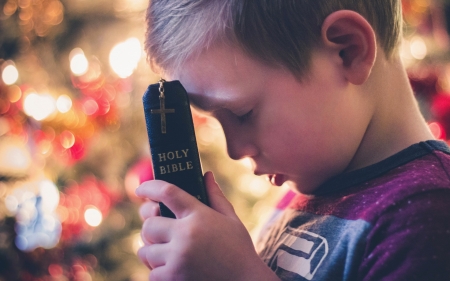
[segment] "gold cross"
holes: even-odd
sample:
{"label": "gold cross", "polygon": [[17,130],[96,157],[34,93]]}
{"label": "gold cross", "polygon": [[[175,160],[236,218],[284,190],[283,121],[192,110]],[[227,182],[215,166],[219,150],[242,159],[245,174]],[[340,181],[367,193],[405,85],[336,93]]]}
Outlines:
{"label": "gold cross", "polygon": [[159,81],[160,85],[159,89],[160,93],[159,100],[160,98],[160,109],[152,109],[151,112],[153,114],[161,114],[161,130],[162,134],[166,134],[166,113],[174,113],[175,111],[175,109],[166,109],[165,106],[165,97],[163,85],[163,81],[164,83],[166,81],[162,79]]}

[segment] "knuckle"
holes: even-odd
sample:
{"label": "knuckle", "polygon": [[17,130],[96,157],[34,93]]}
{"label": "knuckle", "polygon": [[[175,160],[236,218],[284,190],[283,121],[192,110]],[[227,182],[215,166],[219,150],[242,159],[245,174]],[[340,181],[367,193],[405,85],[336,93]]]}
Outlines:
{"label": "knuckle", "polygon": [[176,278],[169,267],[165,266],[164,268],[160,268],[160,267],[157,268],[152,270],[149,275],[149,279],[152,281],[158,281],[177,280],[181,280],[178,278]]}
{"label": "knuckle", "polygon": [[151,223],[152,225],[151,219],[146,219],[143,224],[142,229],[140,235],[141,233],[141,238],[145,245],[147,245],[151,244]]}
{"label": "knuckle", "polygon": [[152,205],[151,209],[151,213],[153,216],[157,216],[161,213],[160,212],[159,204],[156,203]]}
{"label": "knuckle", "polygon": [[176,194],[177,190],[176,186],[175,186],[171,184],[164,184],[161,188],[160,190],[161,194],[162,197],[167,199],[168,197],[169,199],[171,198]]}
{"label": "knuckle", "polygon": [[160,274],[159,275],[157,270],[152,270],[149,275],[149,280],[154,281],[162,281],[164,280]]}
{"label": "knuckle", "polygon": [[143,203],[139,209],[139,214],[142,220],[144,220],[150,217],[157,216],[159,215],[159,207],[158,203],[151,201]]}

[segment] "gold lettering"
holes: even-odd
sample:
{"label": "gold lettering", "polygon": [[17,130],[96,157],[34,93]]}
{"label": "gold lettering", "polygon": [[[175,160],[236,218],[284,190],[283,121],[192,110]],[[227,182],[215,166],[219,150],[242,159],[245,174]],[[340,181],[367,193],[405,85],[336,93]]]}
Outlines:
{"label": "gold lettering", "polygon": [[159,158],[159,162],[162,162],[167,160],[166,157],[165,153],[162,153],[158,154]]}
{"label": "gold lettering", "polygon": [[[187,162],[182,162],[171,164],[160,166],[159,165],[160,174],[166,174],[184,171],[186,170],[190,170],[194,169],[192,161],[185,161]],[[166,156],[169,160],[171,156],[175,157],[176,153],[169,152],[169,153],[165,154],[159,154],[160,158],[160,162],[165,161],[167,161]],[[184,151],[183,150],[183,154],[186,154],[187,151],[188,150]],[[172,153],[170,157],[169,158],[169,154],[170,153]]]}
{"label": "gold lettering", "polygon": [[167,153],[167,157],[169,160],[173,160],[175,158],[175,154],[173,152],[169,152]]}
{"label": "gold lettering", "polygon": [[185,157],[188,157],[188,154],[187,156],[189,149],[185,149],[187,150],[182,150],[183,153]]}

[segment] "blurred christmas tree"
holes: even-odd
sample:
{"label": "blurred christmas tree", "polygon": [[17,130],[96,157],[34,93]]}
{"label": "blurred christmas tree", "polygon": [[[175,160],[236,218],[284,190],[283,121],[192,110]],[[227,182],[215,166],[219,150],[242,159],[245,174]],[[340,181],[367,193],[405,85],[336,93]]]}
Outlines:
{"label": "blurred christmas tree", "polygon": [[[148,68],[142,48],[144,32],[144,12],[148,2],[141,0],[101,0],[97,1],[75,0],[0,0],[0,225],[0,280],[147,280],[148,271],[138,260],[135,253],[141,243],[139,234],[141,223],[137,210],[140,202],[133,194],[139,182],[153,178],[141,101],[142,94],[148,85],[159,79]],[[257,199],[277,191],[269,188],[269,184],[242,168],[243,164],[228,160],[224,148],[224,138],[219,125],[213,120],[195,115],[194,119],[204,170],[215,170],[217,178],[250,230],[258,224],[263,214],[268,214],[277,197],[272,196],[255,206]],[[244,187],[231,190],[230,186]]]}
{"label": "blurred christmas tree", "polygon": [[[0,268],[0,280],[147,280],[148,271],[138,260],[135,253],[141,242],[139,234],[141,222],[137,212],[140,201],[134,195],[134,190],[140,182],[153,178],[141,101],[142,92],[159,78],[148,67],[142,50],[144,31],[144,12],[148,1],[142,0],[0,0]],[[449,3],[445,1],[409,0],[403,2],[407,25],[402,52],[423,111],[437,137],[444,139],[450,130],[450,73],[448,45]],[[286,188],[274,188],[263,179],[252,175],[244,162],[231,161],[226,155],[224,136],[217,121],[193,114],[204,170],[213,170],[219,183],[249,230],[256,232],[259,226],[270,214],[279,198],[286,192]]]}

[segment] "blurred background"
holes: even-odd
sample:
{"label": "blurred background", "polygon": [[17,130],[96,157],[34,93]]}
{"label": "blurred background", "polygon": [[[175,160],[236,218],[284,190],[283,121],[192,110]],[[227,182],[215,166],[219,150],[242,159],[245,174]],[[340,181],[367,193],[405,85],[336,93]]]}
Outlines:
{"label": "blurred background", "polygon": [[[137,260],[136,253],[142,242],[139,234],[141,223],[138,213],[140,201],[133,193],[140,182],[153,178],[141,98],[148,85],[160,79],[148,67],[143,49],[144,33],[144,12],[149,0],[0,0],[0,280],[147,280],[148,270]],[[420,107],[436,137],[445,141],[450,133],[450,53],[449,49],[450,1],[440,0],[403,0],[406,27],[401,51]],[[196,134],[204,170],[214,170],[217,179],[249,231],[254,235],[275,209],[281,198],[290,195],[286,187],[274,188],[263,178],[253,176],[246,162],[229,160],[226,155],[224,136],[217,121],[194,114]]]}

